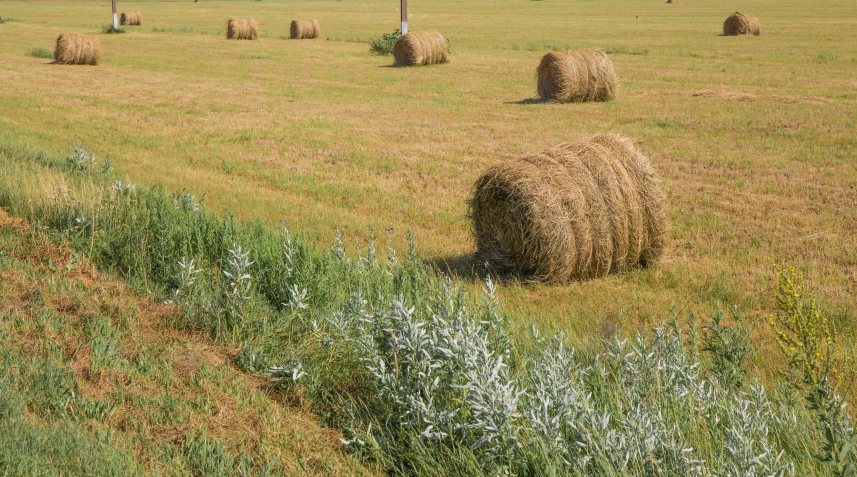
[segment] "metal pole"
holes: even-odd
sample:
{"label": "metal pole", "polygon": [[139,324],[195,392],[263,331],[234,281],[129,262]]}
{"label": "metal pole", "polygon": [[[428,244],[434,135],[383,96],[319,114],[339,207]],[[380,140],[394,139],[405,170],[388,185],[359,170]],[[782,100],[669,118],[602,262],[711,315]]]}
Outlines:
{"label": "metal pole", "polygon": [[118,20],[116,4],[116,0],[112,0],[113,25],[113,30],[118,30]]}
{"label": "metal pole", "polygon": [[401,0],[401,34],[404,35],[408,33],[407,10],[407,0]]}

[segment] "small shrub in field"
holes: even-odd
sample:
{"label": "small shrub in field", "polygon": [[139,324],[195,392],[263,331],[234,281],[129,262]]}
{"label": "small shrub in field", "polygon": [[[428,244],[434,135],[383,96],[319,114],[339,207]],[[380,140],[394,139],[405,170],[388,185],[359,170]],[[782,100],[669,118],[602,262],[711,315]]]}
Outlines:
{"label": "small shrub in field", "polygon": [[42,47],[33,47],[28,53],[28,55],[36,58],[53,59],[54,55],[52,51],[46,48]]}
{"label": "small shrub in field", "polygon": [[703,351],[710,352],[712,372],[724,386],[738,390],[744,387],[746,379],[745,363],[752,357],[754,350],[750,342],[751,328],[740,321],[740,314],[736,308],[732,308],[732,316],[735,326],[726,326],[722,324],[723,314],[720,310],[715,313],[711,322],[703,326],[704,338],[704,346]]}
{"label": "small shrub in field", "polygon": [[113,25],[107,25],[102,29],[102,33],[107,34],[121,34],[126,33],[126,30],[120,27],[118,28],[114,28]]}
{"label": "small shrub in field", "polygon": [[87,150],[81,142],[77,142],[72,155],[65,159],[65,165],[68,170],[75,173],[84,173],[98,172],[107,173],[113,170],[110,159],[106,158],[103,163],[99,164],[94,153]]}
{"label": "small shrub in field", "polygon": [[371,52],[379,55],[388,56],[392,55],[393,49],[397,39],[401,36],[401,31],[397,29],[391,33],[384,34],[377,38],[370,40],[370,50]]}

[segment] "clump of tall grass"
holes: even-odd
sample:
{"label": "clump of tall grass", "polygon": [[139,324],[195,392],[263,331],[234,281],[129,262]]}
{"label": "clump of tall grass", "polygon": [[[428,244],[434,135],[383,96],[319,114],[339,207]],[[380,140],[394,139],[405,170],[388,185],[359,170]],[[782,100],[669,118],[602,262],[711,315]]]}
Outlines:
{"label": "clump of tall grass", "polygon": [[54,53],[50,49],[43,47],[33,47],[27,54],[30,56],[37,58],[50,59],[54,59]]}

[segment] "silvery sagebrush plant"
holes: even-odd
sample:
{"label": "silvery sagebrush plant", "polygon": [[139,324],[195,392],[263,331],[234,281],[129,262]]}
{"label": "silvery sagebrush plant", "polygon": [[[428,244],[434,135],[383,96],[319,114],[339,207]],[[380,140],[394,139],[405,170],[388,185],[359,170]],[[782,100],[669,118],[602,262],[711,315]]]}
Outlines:
{"label": "silvery sagebrush plant", "polygon": [[249,252],[243,250],[240,245],[233,243],[233,247],[228,250],[229,255],[226,266],[222,273],[226,279],[227,283],[223,293],[225,311],[229,320],[235,324],[242,322],[244,318],[244,303],[249,300],[252,287],[252,278],[248,271],[253,262],[249,258]]}
{"label": "silvery sagebrush plant", "polygon": [[286,274],[288,278],[292,278],[292,273],[295,265],[294,261],[295,251],[295,247],[293,243],[291,234],[285,224],[282,226],[283,234],[283,254],[287,264],[286,267]]}
{"label": "silvery sagebrush plant", "polygon": [[[351,409],[346,444],[359,451],[396,453],[399,439],[415,435],[431,450],[434,445],[455,443],[468,446],[491,473],[517,475],[526,467],[528,457],[525,441],[539,440],[560,473],[579,475],[789,476],[795,471],[769,434],[779,418],[760,385],[744,393],[721,385],[715,376],[705,375],[700,362],[690,359],[677,326],[662,325],[626,339],[616,338],[606,343],[607,351],[582,359],[561,334],[545,340],[536,336],[537,349],[523,364],[512,361],[513,346],[497,309],[494,284],[488,280],[483,305],[466,307],[461,295],[449,282],[431,305],[419,310],[399,297],[370,306],[359,290],[347,301],[342,311],[327,319],[327,330],[352,343],[358,362],[363,364],[374,401],[369,414]],[[709,435],[712,447],[703,454],[692,443],[699,433]]]}
{"label": "silvery sagebrush plant", "polygon": [[[508,454],[508,448],[515,445],[517,430],[511,426],[518,413],[517,401],[522,393],[509,377],[506,362],[508,352],[496,349],[493,335],[499,326],[497,314],[480,320],[463,305],[460,292],[449,282],[444,289],[440,300],[420,313],[401,297],[393,299],[387,307],[365,310],[366,302],[359,293],[350,300],[342,312],[329,321],[330,329],[346,336],[355,344],[359,361],[363,363],[369,373],[375,398],[389,409],[393,415],[388,419],[399,432],[412,432],[418,435],[429,445],[453,438],[460,440],[485,455],[487,461]],[[352,439],[349,444],[359,444]]]}
{"label": "silvery sagebrush plant", "polygon": [[739,392],[720,401],[719,409],[715,410],[723,425],[723,446],[727,458],[716,475],[732,477],[759,476],[780,477],[794,474],[793,466],[783,460],[783,450],[777,450],[769,439],[771,423],[778,418],[773,411],[772,403],[767,399],[764,389],[758,385],[754,385],[749,392]]}
{"label": "silvery sagebrush plant", "polygon": [[84,145],[80,141],[76,141],[76,144],[71,156],[66,159],[66,164],[72,171],[79,172],[85,172],[97,165],[97,161],[94,152],[87,151]]}
{"label": "silvery sagebrush plant", "polygon": [[341,230],[337,226],[335,229],[333,242],[332,247],[332,252],[334,256],[337,260],[344,261],[346,260],[345,250],[342,238]]}

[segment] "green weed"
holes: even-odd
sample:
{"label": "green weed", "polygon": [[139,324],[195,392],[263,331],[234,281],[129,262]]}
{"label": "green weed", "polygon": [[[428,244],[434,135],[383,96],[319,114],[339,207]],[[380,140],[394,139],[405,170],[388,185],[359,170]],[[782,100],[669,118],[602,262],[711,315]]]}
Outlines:
{"label": "green weed", "polygon": [[30,56],[37,58],[50,59],[54,59],[54,53],[50,50],[46,48],[42,47],[33,47],[27,54]]}
{"label": "green weed", "polygon": [[387,56],[392,55],[393,48],[397,40],[401,35],[401,31],[397,29],[391,33],[382,34],[382,35],[369,41],[370,49],[371,52],[378,55]]}

